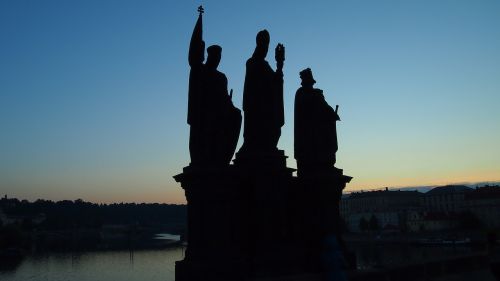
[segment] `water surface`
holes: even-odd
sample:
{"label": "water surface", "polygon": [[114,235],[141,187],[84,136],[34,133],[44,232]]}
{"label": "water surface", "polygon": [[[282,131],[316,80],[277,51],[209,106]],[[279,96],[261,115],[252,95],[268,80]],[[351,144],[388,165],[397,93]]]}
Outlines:
{"label": "water surface", "polygon": [[[105,281],[175,281],[175,261],[183,259],[184,255],[184,247],[157,250],[115,251],[102,251],[73,253],[53,253],[28,255],[17,263],[7,267],[3,263],[0,267],[0,280],[5,281]],[[477,251],[469,247],[417,247],[409,245],[373,244],[352,244],[349,248],[357,254],[358,269],[365,269],[387,267],[408,263],[416,263],[427,260],[466,255]],[[159,235],[158,239],[171,239],[172,237]]]}
{"label": "water surface", "polygon": [[175,281],[174,275],[175,261],[183,259],[183,248],[172,248],[170,249],[134,251],[110,251],[75,253],[53,253],[42,255],[31,255],[26,257],[16,265],[0,270],[0,280],[5,281],[67,281],[71,280],[88,281],[110,281],[114,280],[133,281]]}

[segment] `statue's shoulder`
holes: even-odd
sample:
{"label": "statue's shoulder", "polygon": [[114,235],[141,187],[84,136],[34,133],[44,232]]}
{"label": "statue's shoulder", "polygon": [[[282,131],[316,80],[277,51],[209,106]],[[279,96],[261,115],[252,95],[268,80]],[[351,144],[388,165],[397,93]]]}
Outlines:
{"label": "statue's shoulder", "polygon": [[263,60],[262,62],[263,66],[272,72],[274,72],[274,71],[268,62],[269,61]]}
{"label": "statue's shoulder", "polygon": [[221,77],[226,77],[226,75],[222,72],[218,70],[215,70],[214,73],[214,75]]}
{"label": "statue's shoulder", "polygon": [[246,63],[247,67],[251,67],[262,68],[270,68],[270,66],[268,62],[264,59],[259,59],[252,57],[250,57],[247,61]]}
{"label": "statue's shoulder", "polygon": [[323,90],[322,90],[318,88],[313,88],[313,91],[315,94],[323,96]]}
{"label": "statue's shoulder", "polygon": [[323,93],[323,90],[316,88],[314,88],[313,91],[314,97],[319,100],[325,100]]}
{"label": "statue's shoulder", "polygon": [[303,102],[308,100],[308,97],[310,94],[306,88],[301,87],[299,88],[298,88],[296,92],[295,99],[296,103],[303,103]]}
{"label": "statue's shoulder", "polygon": [[216,74],[218,78],[227,82],[227,78],[225,74],[224,73],[217,70],[216,69]]}
{"label": "statue's shoulder", "polygon": [[296,94],[297,95],[302,95],[306,92],[304,88],[302,87],[301,87],[297,89]]}
{"label": "statue's shoulder", "polygon": [[246,65],[249,66],[255,64],[255,59],[252,57],[251,57],[246,61]]}

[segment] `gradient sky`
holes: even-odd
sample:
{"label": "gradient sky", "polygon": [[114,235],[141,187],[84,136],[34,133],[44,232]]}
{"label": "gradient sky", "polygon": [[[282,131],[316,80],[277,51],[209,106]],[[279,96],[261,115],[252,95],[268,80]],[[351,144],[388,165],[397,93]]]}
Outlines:
{"label": "gradient sky", "polygon": [[[245,62],[253,52],[256,32],[264,28],[270,31],[272,49],[279,42],[286,46],[285,77],[285,100],[286,120],[279,146],[289,157],[288,166],[295,167],[293,156],[293,100],[296,89],[300,86],[299,71],[311,66],[318,88],[323,89],[327,101],[333,106],[340,105],[338,166],[354,178],[346,190],[379,188],[389,186],[436,185],[456,182],[495,181],[500,179],[500,1],[470,0],[314,1],[126,1],[122,0],[42,1],[0,0],[0,193],[19,198],[76,199],[98,202],[185,202],[183,191],[172,177],[189,164],[187,110],[188,65],[187,58],[189,39],[197,17],[196,6],[204,4],[204,38],[207,45],[218,44],[223,47],[223,56],[219,69],[227,75],[236,107],[241,107]],[[274,57],[271,53],[267,60],[274,66]]]}

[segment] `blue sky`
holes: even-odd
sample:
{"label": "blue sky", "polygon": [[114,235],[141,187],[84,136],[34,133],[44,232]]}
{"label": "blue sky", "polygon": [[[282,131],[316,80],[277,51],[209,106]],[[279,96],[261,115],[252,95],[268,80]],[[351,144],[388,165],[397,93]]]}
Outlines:
{"label": "blue sky", "polygon": [[[270,30],[272,47],[279,42],[286,46],[285,77],[285,98],[286,120],[279,146],[289,157],[288,165],[293,167],[293,100],[296,89],[300,86],[299,71],[310,66],[317,82],[331,106],[340,105],[338,166],[354,178],[347,190],[379,188],[389,186],[436,185],[455,182],[496,181],[500,178],[500,2],[447,0],[391,1],[241,1],[22,1],[7,0],[0,3],[0,192],[21,198],[82,199],[99,202],[184,202],[182,188],[171,178],[189,163],[188,128],[186,121],[188,75],[187,50],[199,4],[205,5],[204,38],[208,45],[220,44],[224,51],[219,69],[227,75],[235,104],[240,108],[246,61],[253,52],[256,32],[264,28]],[[274,66],[274,59],[271,54],[267,60]]]}

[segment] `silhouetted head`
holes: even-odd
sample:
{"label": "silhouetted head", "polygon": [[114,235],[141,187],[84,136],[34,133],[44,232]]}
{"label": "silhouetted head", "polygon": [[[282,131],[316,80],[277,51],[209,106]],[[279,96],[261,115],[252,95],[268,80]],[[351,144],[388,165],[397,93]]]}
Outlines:
{"label": "silhouetted head", "polygon": [[220,46],[216,45],[213,45],[207,48],[207,55],[208,53],[206,65],[207,67],[216,69],[218,66],[220,62],[221,58],[222,49]]}
{"label": "silhouetted head", "polygon": [[268,31],[264,29],[264,30],[259,31],[256,37],[256,47],[254,52],[253,57],[264,59],[266,57],[268,50],[270,39],[270,35]]}
{"label": "silhouetted head", "polygon": [[312,87],[316,82],[313,77],[312,72],[310,68],[306,68],[300,72],[300,77],[302,80],[301,85],[305,87]]}

